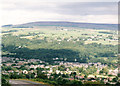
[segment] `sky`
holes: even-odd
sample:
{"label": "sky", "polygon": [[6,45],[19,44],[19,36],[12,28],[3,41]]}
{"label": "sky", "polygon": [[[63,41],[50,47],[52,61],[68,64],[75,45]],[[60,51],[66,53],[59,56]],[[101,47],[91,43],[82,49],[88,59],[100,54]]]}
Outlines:
{"label": "sky", "polygon": [[84,0],[84,2],[82,2],[82,0],[64,0],[59,1],[55,0],[19,0],[1,0],[0,5],[1,18],[0,25],[13,24],[19,24],[31,22],[40,21],[63,21],[78,22],[95,23],[102,23],[117,24],[118,20],[118,0]]}

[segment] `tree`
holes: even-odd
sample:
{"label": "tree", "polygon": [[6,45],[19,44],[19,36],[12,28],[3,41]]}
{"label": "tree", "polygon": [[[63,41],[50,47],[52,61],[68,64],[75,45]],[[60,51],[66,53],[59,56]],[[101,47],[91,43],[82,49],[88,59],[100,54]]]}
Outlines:
{"label": "tree", "polygon": [[63,71],[65,70],[65,66],[63,65],[62,65],[58,67],[58,70]]}
{"label": "tree", "polygon": [[2,82],[1,80],[2,84],[0,85],[5,86],[12,86],[8,83],[10,82],[8,81],[4,78],[2,76]]}
{"label": "tree", "polygon": [[117,82],[118,81],[118,77],[112,79],[113,82]]}
{"label": "tree", "polygon": [[11,73],[10,75],[10,79],[18,79],[19,78],[18,74],[14,72],[15,73]]}
{"label": "tree", "polygon": [[65,85],[72,86],[80,86],[81,85],[82,86],[82,82],[81,81],[77,81],[76,80],[67,82],[66,83]]}
{"label": "tree", "polygon": [[44,72],[43,74],[41,70],[38,70],[37,73],[37,78],[46,79],[47,79],[47,75],[44,74]]}
{"label": "tree", "polygon": [[74,77],[74,81],[75,80],[76,72],[72,72],[70,75]]}

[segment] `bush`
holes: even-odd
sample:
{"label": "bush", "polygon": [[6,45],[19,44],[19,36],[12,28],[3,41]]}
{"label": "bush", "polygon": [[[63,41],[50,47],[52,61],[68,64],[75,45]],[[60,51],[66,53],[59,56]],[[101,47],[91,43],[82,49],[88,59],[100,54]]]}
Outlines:
{"label": "bush", "polygon": [[12,86],[8,83],[10,82],[8,81],[4,78],[2,78],[2,82],[1,86]]}

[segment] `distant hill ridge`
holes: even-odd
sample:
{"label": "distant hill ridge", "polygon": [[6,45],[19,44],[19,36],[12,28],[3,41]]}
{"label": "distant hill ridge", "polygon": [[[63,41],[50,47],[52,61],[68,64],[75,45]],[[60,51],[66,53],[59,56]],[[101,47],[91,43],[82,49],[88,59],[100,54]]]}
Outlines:
{"label": "distant hill ridge", "polygon": [[5,27],[20,28],[32,28],[36,26],[56,26],[71,27],[75,27],[84,28],[99,29],[104,29],[113,30],[117,30],[118,29],[118,25],[116,24],[107,24],[93,23],[87,23],[73,22],[59,21],[42,21],[38,22],[32,22],[23,24],[13,25],[4,25],[1,27]]}

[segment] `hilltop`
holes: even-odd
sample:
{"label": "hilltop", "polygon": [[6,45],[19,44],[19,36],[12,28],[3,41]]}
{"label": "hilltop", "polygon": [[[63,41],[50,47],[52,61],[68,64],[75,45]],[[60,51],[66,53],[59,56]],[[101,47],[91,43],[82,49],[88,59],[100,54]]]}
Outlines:
{"label": "hilltop", "polygon": [[38,26],[55,26],[59,27],[57,26],[64,27],[74,27],[85,28],[90,29],[88,28],[95,29],[102,29],[113,30],[117,30],[118,29],[118,25],[116,24],[107,24],[93,23],[87,23],[73,22],[59,21],[41,21],[37,22],[32,22],[23,24],[13,25],[4,25],[1,27],[5,27],[20,28],[32,28]]}

